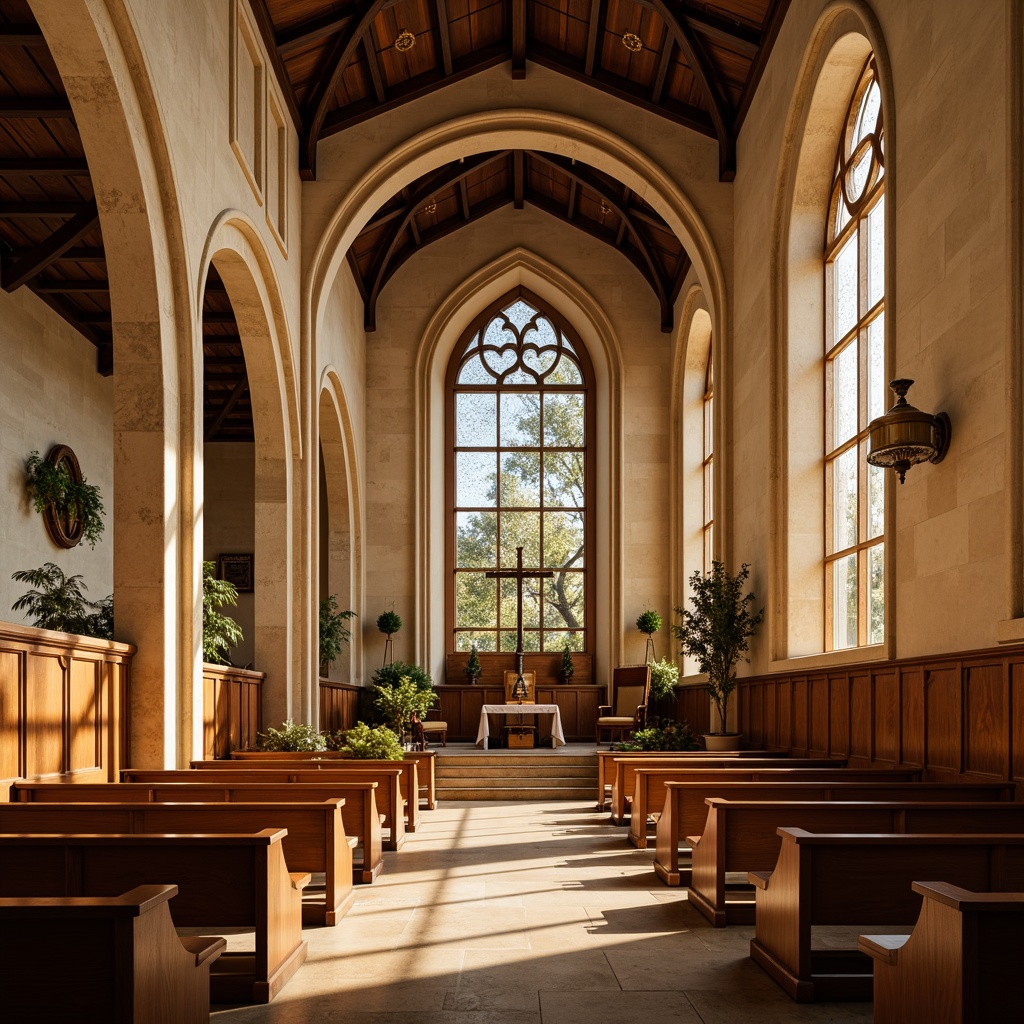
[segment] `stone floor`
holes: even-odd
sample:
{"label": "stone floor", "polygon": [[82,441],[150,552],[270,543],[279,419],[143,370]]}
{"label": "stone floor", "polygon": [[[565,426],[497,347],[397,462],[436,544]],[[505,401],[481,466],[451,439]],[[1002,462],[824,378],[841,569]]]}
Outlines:
{"label": "stone floor", "polygon": [[386,854],[386,869],[374,885],[359,888],[355,906],[337,928],[306,929],[310,957],[271,1005],[265,1007],[215,1008],[210,1020],[224,1024],[251,1022],[342,1024],[768,1024],[794,1021],[869,1024],[873,1010],[869,1003],[797,1006],[747,957],[752,928],[711,929],[685,902],[685,892],[661,886],[650,867],[652,853],[630,848],[624,834],[589,805],[578,803],[451,802],[423,815],[423,823],[399,853]]}

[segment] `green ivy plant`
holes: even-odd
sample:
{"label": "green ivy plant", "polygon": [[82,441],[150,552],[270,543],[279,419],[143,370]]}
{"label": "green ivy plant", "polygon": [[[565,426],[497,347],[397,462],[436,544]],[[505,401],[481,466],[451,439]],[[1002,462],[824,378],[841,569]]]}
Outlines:
{"label": "green ivy plant", "polygon": [[726,730],[728,703],[736,685],[735,666],[749,648],[747,643],[763,620],[764,609],[754,613],[755,598],[753,593],[741,594],[750,572],[746,562],[738,573],[731,575],[721,561],[713,561],[711,570],[706,575],[696,570],[689,579],[692,609],[675,608],[683,622],[671,625],[671,632],[680,645],[680,653],[697,660],[699,671],[708,675],[707,691],[719,714],[722,732]]}
{"label": "green ivy plant", "polygon": [[342,739],[341,745],[337,748],[351,757],[359,759],[402,760],[404,755],[399,737],[387,726],[371,727],[360,721],[357,725],[340,735]]}
{"label": "green ivy plant", "polygon": [[401,629],[402,621],[399,615],[392,610],[383,612],[377,619],[377,627],[379,631],[385,634],[390,638],[392,634],[396,633]]}
{"label": "green ivy plant", "polygon": [[43,515],[50,506],[62,522],[81,526],[83,540],[94,548],[103,533],[105,511],[98,486],[89,484],[83,476],[81,482],[74,480],[65,463],[61,462],[56,465],[40,455],[38,451],[32,451],[26,461],[26,486],[37,512]]}
{"label": "green ivy plant", "polygon": [[231,582],[215,578],[215,562],[203,561],[203,658],[207,663],[230,665],[228,657],[229,650],[243,641],[242,629],[235,620],[218,612],[219,607],[237,604],[237,589]]}
{"label": "green ivy plant", "polygon": [[351,610],[338,611],[336,595],[331,595],[319,602],[319,663],[322,674],[326,674],[330,666],[340,655],[345,644],[351,641],[351,632],[344,624],[357,614]]}
{"label": "green ivy plant", "polygon": [[33,588],[18,598],[12,606],[12,611],[23,611],[33,618],[32,625],[41,628],[104,639],[113,639],[113,595],[96,602],[90,602],[85,596],[86,586],[81,575],[67,576],[55,563],[47,562],[39,568],[15,571],[11,580],[28,584]]}
{"label": "green ivy plant", "polygon": [[267,733],[259,733],[259,746],[261,750],[294,752],[323,751],[327,750],[327,739],[310,725],[294,722],[288,718],[280,729],[269,727]]}

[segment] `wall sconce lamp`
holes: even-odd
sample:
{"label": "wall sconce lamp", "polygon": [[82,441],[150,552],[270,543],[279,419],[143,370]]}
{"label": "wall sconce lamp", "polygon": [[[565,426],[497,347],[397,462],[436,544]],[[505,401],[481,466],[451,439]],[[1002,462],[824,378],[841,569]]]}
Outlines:
{"label": "wall sconce lamp", "polygon": [[869,450],[866,461],[871,465],[895,470],[902,485],[907,471],[912,465],[924,462],[939,463],[945,456],[949,446],[951,431],[950,419],[946,413],[931,414],[918,410],[907,402],[906,395],[914,380],[899,379],[891,382],[889,386],[897,396],[897,402],[889,411],[869,423]]}

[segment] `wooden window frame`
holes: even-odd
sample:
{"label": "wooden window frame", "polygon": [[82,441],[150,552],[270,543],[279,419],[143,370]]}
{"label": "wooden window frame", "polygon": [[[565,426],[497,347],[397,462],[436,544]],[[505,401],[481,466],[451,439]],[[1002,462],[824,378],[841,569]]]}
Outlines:
{"label": "wooden window frame", "polygon": [[711,571],[714,558],[714,526],[715,516],[714,483],[714,413],[713,355],[711,346],[709,346],[702,401],[702,534],[703,570],[705,574]]}

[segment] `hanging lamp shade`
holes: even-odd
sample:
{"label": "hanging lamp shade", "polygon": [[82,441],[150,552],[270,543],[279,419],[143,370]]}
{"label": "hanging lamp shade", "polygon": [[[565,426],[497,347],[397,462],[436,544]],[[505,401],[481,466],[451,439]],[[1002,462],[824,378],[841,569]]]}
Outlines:
{"label": "hanging lamp shade", "polygon": [[913,465],[924,462],[938,463],[943,459],[948,449],[951,431],[950,419],[946,413],[930,414],[917,409],[907,402],[906,395],[914,380],[899,379],[891,382],[889,386],[897,396],[896,404],[882,416],[872,420],[869,426],[869,448],[867,460],[870,465],[895,469],[902,485],[908,469]]}

